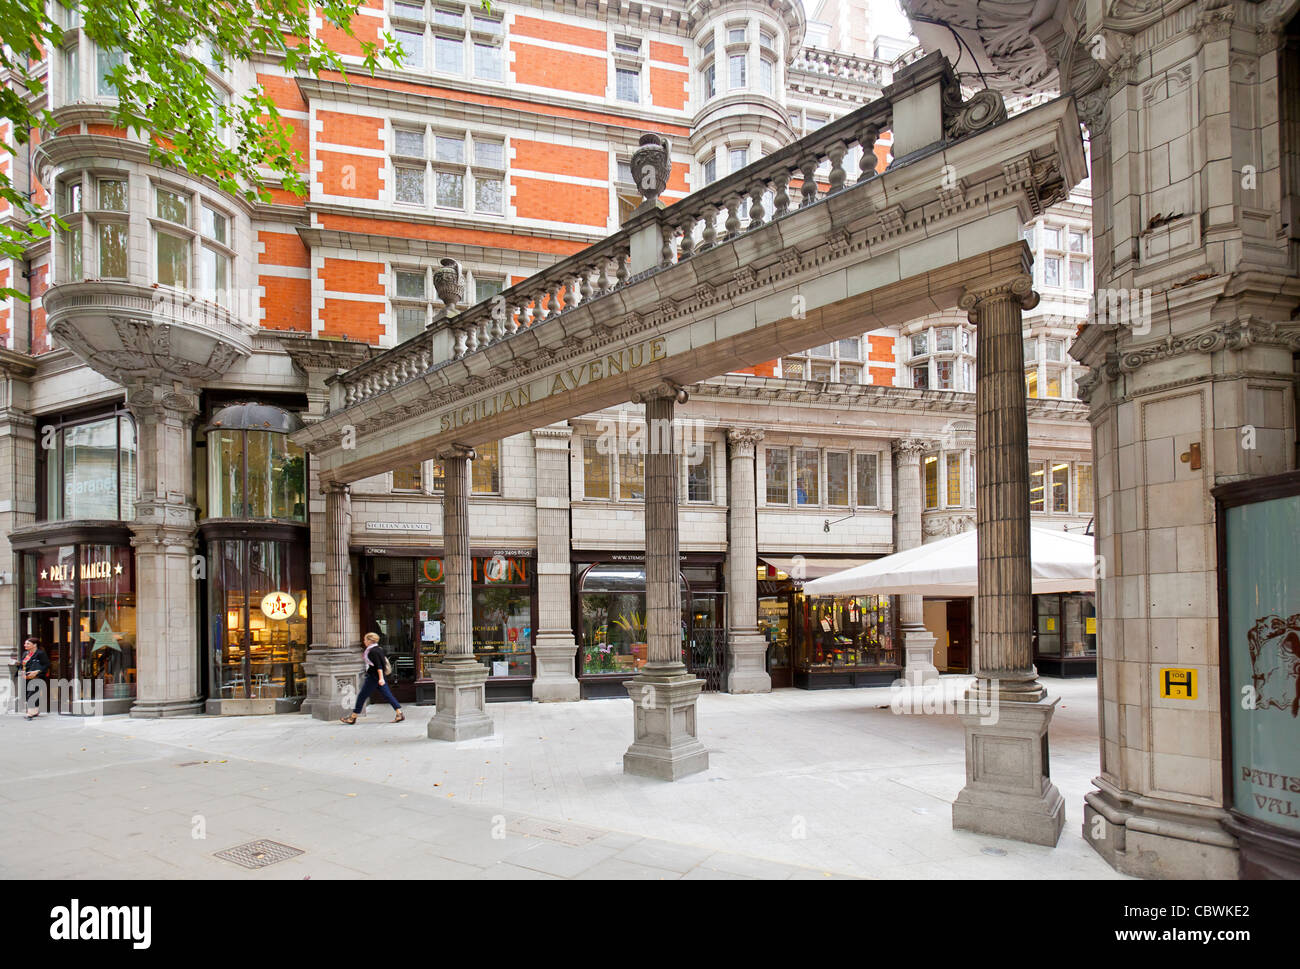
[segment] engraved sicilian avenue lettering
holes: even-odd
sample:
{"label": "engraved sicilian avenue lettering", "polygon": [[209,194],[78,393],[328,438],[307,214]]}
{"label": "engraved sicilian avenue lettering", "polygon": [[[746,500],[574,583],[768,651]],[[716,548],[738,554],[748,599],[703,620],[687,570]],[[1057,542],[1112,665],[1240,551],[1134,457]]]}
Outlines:
{"label": "engraved sicilian avenue lettering", "polygon": [[[570,392],[603,379],[624,374],[667,357],[666,347],[664,338],[655,338],[643,343],[606,354],[599,359],[564,370],[549,378],[541,398]],[[439,432],[449,432],[534,402],[534,384],[526,384],[471,404],[458,405],[439,417]]]}

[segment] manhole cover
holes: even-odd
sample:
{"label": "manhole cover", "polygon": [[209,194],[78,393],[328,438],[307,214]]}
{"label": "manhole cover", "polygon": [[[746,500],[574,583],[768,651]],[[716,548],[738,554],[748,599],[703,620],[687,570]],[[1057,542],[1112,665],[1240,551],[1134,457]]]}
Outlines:
{"label": "manhole cover", "polygon": [[259,840],[214,853],[216,857],[229,861],[250,869],[260,869],[303,854],[302,850],[269,840]]}
{"label": "manhole cover", "polygon": [[519,818],[508,823],[507,828],[511,833],[555,841],[574,846],[585,845],[600,838],[604,832],[572,824],[543,821],[531,818]]}

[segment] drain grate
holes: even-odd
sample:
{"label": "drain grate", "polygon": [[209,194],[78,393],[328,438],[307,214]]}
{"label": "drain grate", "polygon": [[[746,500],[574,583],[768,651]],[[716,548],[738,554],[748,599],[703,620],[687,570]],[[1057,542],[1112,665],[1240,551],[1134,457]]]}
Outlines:
{"label": "drain grate", "polygon": [[506,829],[512,833],[555,841],[574,846],[583,846],[603,836],[604,832],[572,824],[542,821],[534,818],[519,818],[509,822]]}
{"label": "drain grate", "polygon": [[260,869],[292,858],[304,853],[302,850],[270,840],[258,840],[214,853],[215,857],[230,861],[249,869]]}

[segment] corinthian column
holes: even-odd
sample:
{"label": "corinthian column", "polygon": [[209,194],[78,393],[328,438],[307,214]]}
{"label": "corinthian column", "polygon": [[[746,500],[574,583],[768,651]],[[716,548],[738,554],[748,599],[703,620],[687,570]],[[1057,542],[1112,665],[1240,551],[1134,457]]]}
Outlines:
{"label": "corinthian column", "polygon": [[137,609],[137,696],[129,714],[134,717],[151,718],[197,713],[203,710],[199,687],[195,551],[196,521],[192,466],[193,443],[192,424],[200,409],[197,392],[137,383],[128,387],[127,405],[137,424],[139,489],[131,531],[135,553]]}
{"label": "corinthian column", "polygon": [[1032,288],[1029,249],[1019,243],[1019,266],[997,278],[976,281],[960,301],[978,330],[976,413],[978,608],[981,630],[976,682],[960,715],[966,734],[967,783],[953,804],[953,827],[1055,846],[1064,823],[1063,799],[1048,775],[1047,734],[1056,701],[1047,701],[1032,661],[1030,533],[1027,436],[1021,311],[1038,303]]}
{"label": "corinthian column", "polygon": [[445,468],[443,503],[445,635],[446,647],[441,661],[434,666],[430,677],[436,685],[435,714],[428,724],[428,738],[454,741],[492,735],[494,725],[485,712],[485,684],[489,671],[474,655],[472,625],[472,565],[469,524],[470,462],[474,456],[474,449],[461,445],[454,445],[437,453]]}
{"label": "corinthian column", "polygon": [[766,667],[767,641],[757,628],[757,544],[755,456],[757,443],[764,435],[759,428],[732,428],[726,433],[730,445],[729,522],[729,542],[727,567],[728,633],[728,660],[727,691],[733,693],[771,692],[771,679]]}
{"label": "corinthian column", "polygon": [[708,753],[696,736],[696,703],[704,682],[690,674],[682,660],[682,612],[679,557],[677,466],[678,437],[674,425],[674,405],[687,401],[685,390],[666,381],[634,398],[646,407],[647,451],[645,458],[646,562],[648,663],[625,685],[634,702],[634,741],[624,756],[624,772],[670,780],[708,769]]}
{"label": "corinthian column", "polygon": [[[897,463],[895,513],[896,551],[905,551],[922,545],[922,513],[924,501],[921,473],[921,456],[931,447],[930,442],[918,439],[902,439],[892,443]],[[933,663],[935,636],[925,628],[923,618],[923,596],[913,594],[899,596],[900,621],[905,657],[905,678],[912,683],[922,683],[936,679],[939,673]]]}
{"label": "corinthian column", "polygon": [[[313,628],[319,641],[311,644],[304,665],[307,682],[307,696],[302,707],[316,719],[333,720],[351,711],[359,687],[361,651],[351,628],[352,605],[349,542],[351,527],[350,489],[346,483],[326,480],[321,486],[325,505],[319,549],[324,562],[324,580],[320,587],[320,608],[313,608]],[[317,548],[317,539],[313,535],[313,549]]]}

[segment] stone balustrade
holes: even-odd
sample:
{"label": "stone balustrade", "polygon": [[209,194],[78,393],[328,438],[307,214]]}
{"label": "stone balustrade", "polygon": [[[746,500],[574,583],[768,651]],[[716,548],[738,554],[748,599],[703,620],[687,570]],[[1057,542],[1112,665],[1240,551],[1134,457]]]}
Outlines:
{"label": "stone balustrade", "polygon": [[[899,74],[880,98],[669,206],[645,205],[612,235],[462,312],[447,306],[426,332],[332,379],[331,411],[362,403],[442,365],[482,351],[536,325],[614,293],[627,285],[778,221],[793,212],[821,202],[877,176],[874,147],[881,132],[894,126],[894,104],[908,102],[906,123],[910,130],[932,132],[902,153],[944,140],[946,130],[957,138],[962,130],[948,124],[964,110],[949,67],[937,54]],[[633,241],[654,225],[661,243],[657,266],[642,263],[634,276],[631,268]],[[914,121],[925,110],[914,97],[922,88],[937,84],[945,90],[941,118],[936,97],[933,122]],[[859,162],[846,164],[855,146],[860,146]]]}
{"label": "stone balustrade", "polygon": [[891,77],[888,63],[805,46],[799,50],[790,66],[791,71],[823,75],[880,87],[891,82]]}

